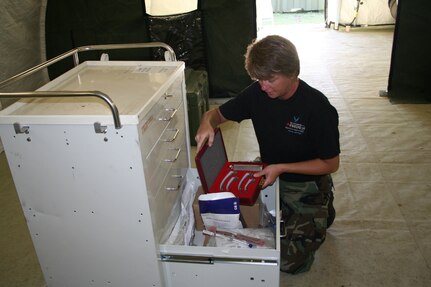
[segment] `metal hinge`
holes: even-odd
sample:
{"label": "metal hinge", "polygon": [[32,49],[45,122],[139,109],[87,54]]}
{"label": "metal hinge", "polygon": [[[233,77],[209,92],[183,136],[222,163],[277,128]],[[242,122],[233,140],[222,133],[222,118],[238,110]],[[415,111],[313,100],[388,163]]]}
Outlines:
{"label": "metal hinge", "polygon": [[101,123],[97,122],[94,123],[94,128],[96,133],[106,133],[107,131],[107,126],[102,126]]}
{"label": "metal hinge", "polygon": [[14,128],[16,134],[21,134],[26,133],[24,134],[29,134],[29,126],[22,126],[18,123],[15,123],[13,124]]}

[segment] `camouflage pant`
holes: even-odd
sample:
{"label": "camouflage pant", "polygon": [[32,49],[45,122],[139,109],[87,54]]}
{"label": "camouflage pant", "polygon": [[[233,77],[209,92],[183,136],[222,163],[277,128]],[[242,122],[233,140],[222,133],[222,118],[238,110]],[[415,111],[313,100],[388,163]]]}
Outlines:
{"label": "camouflage pant", "polygon": [[[282,218],[285,228],[280,232],[286,234],[285,238],[281,238],[281,262],[280,270],[286,272],[295,274],[307,271],[309,270],[314,260],[314,253],[325,240],[327,224],[331,224],[335,216],[335,211],[332,206],[333,195],[332,190],[333,186],[331,176],[327,175],[317,181],[303,182],[287,182],[280,180],[280,201],[282,213]],[[328,218],[328,205],[330,205],[330,218]]]}

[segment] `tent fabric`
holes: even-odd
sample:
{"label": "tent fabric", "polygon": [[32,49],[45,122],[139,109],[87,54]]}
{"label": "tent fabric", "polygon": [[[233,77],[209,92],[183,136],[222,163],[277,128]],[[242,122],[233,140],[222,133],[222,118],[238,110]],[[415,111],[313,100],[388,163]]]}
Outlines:
{"label": "tent fabric", "polygon": [[[184,56],[188,63],[193,59],[193,66],[198,56],[203,55],[207,57],[201,60],[206,63],[210,88],[210,97],[222,98],[234,96],[247,86],[251,81],[244,68],[244,55],[246,47],[256,36],[256,7],[255,0],[201,0],[198,4],[198,9],[202,14],[203,44],[193,48],[193,53],[199,53],[190,58],[182,48],[190,44],[178,40],[184,34],[176,35],[180,30],[174,31],[170,35],[171,39],[178,37],[173,43],[184,46],[180,47],[172,46],[173,49],[180,52],[180,56]],[[107,4],[103,1],[96,1],[76,0],[72,2],[65,0],[57,0],[48,2],[46,21],[46,38],[48,58],[51,58],[75,47],[86,45],[135,42],[148,42],[152,40],[150,35],[154,30],[150,31],[147,22],[146,8],[142,1],[136,0],[113,0]],[[56,77],[72,67],[72,61],[69,59],[49,68],[51,78]],[[145,54],[128,54],[120,59],[132,58],[136,60],[147,60],[152,59],[150,51]],[[166,42],[166,34],[158,33],[161,42]],[[188,37],[195,45],[198,38]],[[205,54],[201,50],[196,47],[205,47]],[[155,18],[149,18],[149,22],[156,22]],[[89,56],[94,57],[96,52],[92,52]],[[164,27],[172,27],[169,22]],[[109,51],[110,59],[115,59]],[[156,39],[153,32],[153,39]],[[172,20],[176,18],[167,18]]]}
{"label": "tent fabric", "polygon": [[[292,0],[288,1],[284,0],[260,0],[266,2],[268,2],[267,1],[272,3],[272,6],[275,13],[284,13],[294,11],[299,9],[305,11],[316,11],[323,10],[324,8],[324,1],[318,0]],[[264,4],[268,5],[268,3]]]}
{"label": "tent fabric", "polygon": [[[87,45],[123,43],[149,42],[149,37],[145,22],[145,8],[143,1],[137,0],[94,1],[78,0],[73,1],[63,0],[57,0],[55,1],[49,1],[46,14],[46,35],[47,57],[51,58],[74,48]],[[151,49],[130,49],[126,50],[109,51],[110,60],[150,60]],[[49,68],[50,78],[54,78],[68,70],[73,66],[72,59],[67,59]],[[83,61],[90,59],[98,59],[103,52],[101,51],[91,51],[80,55],[80,60]]]}
{"label": "tent fabric", "polygon": [[[45,59],[44,30],[44,18],[45,14],[46,0],[39,1],[25,0],[21,1],[3,0],[0,3],[0,7],[2,23],[0,26],[0,52],[1,58],[0,81],[1,82],[44,61]],[[0,92],[23,91],[31,91],[38,87],[47,81],[46,73],[39,72],[35,74],[19,81],[0,88]],[[14,101],[9,99],[1,99],[2,106],[4,108]]]}
{"label": "tent fabric", "polygon": [[[198,10],[181,14],[154,17],[148,14],[148,27],[151,41],[161,41],[171,45],[177,54],[177,59],[186,61],[186,66],[195,69],[206,69],[208,73],[210,93],[210,98],[226,98],[235,96],[245,87],[250,84],[251,80],[244,68],[244,54],[247,46],[256,36],[256,5],[255,0],[200,0]],[[156,58],[161,58],[160,51]]]}
{"label": "tent fabric", "polygon": [[327,23],[333,23],[349,26],[360,26],[385,25],[394,24],[395,20],[392,15],[387,0],[364,0],[360,1],[354,0],[327,0]]}
{"label": "tent fabric", "polygon": [[398,3],[398,0],[388,0],[388,5],[390,9],[390,12],[393,18],[396,19]]}
{"label": "tent fabric", "polygon": [[[203,46],[199,42],[199,37],[188,37],[189,42],[178,41],[184,34],[179,34],[179,29],[169,34],[170,39],[179,46],[172,45],[174,50],[180,53],[179,59],[184,58],[188,64],[207,67],[210,89],[210,97],[222,98],[234,96],[247,86],[251,81],[244,68],[244,59],[243,55],[247,46],[256,36],[256,5],[255,0],[200,0],[198,4],[198,9],[202,14]],[[155,34],[154,29],[162,27],[156,21],[160,20],[147,15],[144,1],[136,0],[119,1],[121,0],[109,1],[109,5],[102,1],[94,1],[77,0],[72,2],[65,0],[58,0],[48,2],[46,21],[46,38],[48,59],[75,47],[86,45],[135,42],[148,42],[155,39],[159,39],[166,43],[166,34],[160,31]],[[51,78],[56,77],[72,67],[72,61],[69,59],[49,68]],[[132,58],[136,60],[147,60],[152,59],[151,52],[147,50],[146,54],[126,54],[120,59]],[[191,54],[187,55],[186,46],[190,47],[190,43],[193,47]],[[199,23],[195,22],[182,22],[183,26]],[[203,65],[196,60],[202,56]],[[176,27],[167,22],[165,27]],[[94,52],[88,55],[93,57],[98,55]],[[151,30],[147,23],[154,24]],[[193,29],[199,30],[198,25],[194,25]],[[109,52],[110,59],[116,59]],[[177,20],[173,17],[164,19]]]}
{"label": "tent fabric", "polygon": [[180,1],[162,0],[145,0],[145,6],[147,14],[153,16],[166,16],[180,14],[185,14],[197,10],[198,4],[198,0],[184,0]]}
{"label": "tent fabric", "polygon": [[200,0],[200,9],[203,14],[203,22],[205,43],[208,60],[208,70],[211,98],[228,98],[234,96],[252,82],[244,67],[244,56],[247,45],[257,36],[256,25],[256,4],[254,0]]}
{"label": "tent fabric", "polygon": [[[2,82],[17,74],[34,66],[45,60],[44,29],[44,21],[46,4],[46,0],[37,1],[25,0],[21,1],[7,0],[1,0],[0,7],[2,23],[0,26],[0,55],[1,59],[0,82]],[[48,81],[47,72],[41,71],[16,82],[0,87],[0,92],[27,91],[31,91]],[[0,110],[13,103],[16,99],[6,99],[4,98],[0,100]],[[0,139],[0,153],[4,150]]]}
{"label": "tent fabric", "polygon": [[431,30],[430,25],[431,17],[429,13],[422,13],[419,11],[429,11],[431,8],[431,2],[427,0],[418,0],[416,1],[401,1],[398,3],[397,18],[397,23],[395,29],[388,85],[388,95],[393,103],[431,103],[431,91],[429,83],[429,71],[431,63],[431,46],[428,39],[431,34]]}
{"label": "tent fabric", "polygon": [[[175,51],[177,60],[180,60],[185,62],[186,67],[197,70],[199,69],[206,70],[206,63],[205,48],[203,40],[202,21],[201,13],[198,9],[190,12],[179,14],[164,16],[155,16],[147,15],[147,19],[150,38],[152,42],[163,42],[171,46]],[[153,54],[153,58],[156,60],[164,60],[164,48],[158,48]]]}

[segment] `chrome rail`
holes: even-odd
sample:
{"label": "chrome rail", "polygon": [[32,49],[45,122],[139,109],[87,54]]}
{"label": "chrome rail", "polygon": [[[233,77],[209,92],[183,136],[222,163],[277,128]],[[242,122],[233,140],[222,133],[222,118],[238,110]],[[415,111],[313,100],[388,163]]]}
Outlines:
{"label": "chrome rail", "polygon": [[170,55],[172,61],[176,61],[176,56],[174,50],[168,45],[162,42],[152,42],[148,43],[139,43],[117,44],[96,45],[84,46],[79,47],[66,52],[29,69],[1,82],[0,83],[0,88],[8,85],[18,80],[28,76],[49,66],[55,63],[68,57],[73,56],[75,66],[79,65],[79,58],[78,54],[82,52],[100,50],[126,49],[145,48],[151,48],[160,47],[165,48]]}
{"label": "chrome rail", "polygon": [[9,98],[41,98],[50,97],[48,98],[57,97],[97,97],[101,99],[106,103],[107,103],[111,110],[113,116],[114,124],[116,129],[121,129],[121,124],[118,109],[113,102],[111,98],[102,92],[98,91],[44,91],[42,92],[24,92],[4,93],[0,93],[0,97]]}
{"label": "chrome rail", "polygon": [[[97,45],[83,46],[73,49],[53,58],[20,73],[12,77],[0,82],[0,88],[4,87],[14,82],[26,77],[68,57],[73,56],[74,66],[79,65],[79,53],[82,52],[100,50],[128,49],[143,48],[153,48],[160,47],[166,49],[169,55],[169,60],[176,61],[176,56],[174,50],[168,45],[162,42],[151,42],[149,43],[137,43],[115,44]],[[109,106],[113,115],[115,126],[117,129],[121,128],[121,123],[117,107],[107,95],[99,91],[82,91],[78,92],[72,91],[53,91],[51,92],[46,91],[42,92],[20,92],[0,93],[0,98],[25,98],[48,97],[98,97],[105,101]]]}

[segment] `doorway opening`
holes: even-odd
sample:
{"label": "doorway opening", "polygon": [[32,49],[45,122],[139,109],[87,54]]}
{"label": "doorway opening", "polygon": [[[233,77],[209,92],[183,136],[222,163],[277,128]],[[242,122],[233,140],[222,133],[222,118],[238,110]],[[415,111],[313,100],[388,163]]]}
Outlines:
{"label": "doorway opening", "polygon": [[257,22],[257,34],[258,38],[268,33],[268,30],[280,28],[280,26],[289,25],[291,29],[298,25],[314,25],[318,27],[325,27],[325,0],[297,0],[293,1],[279,0],[256,0]]}

